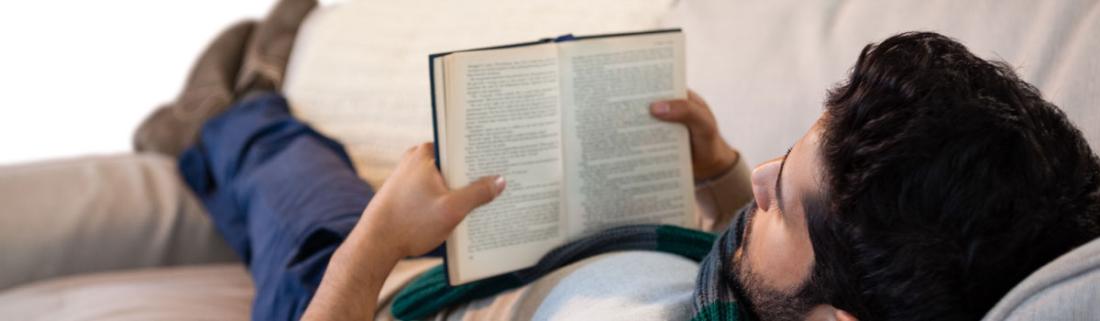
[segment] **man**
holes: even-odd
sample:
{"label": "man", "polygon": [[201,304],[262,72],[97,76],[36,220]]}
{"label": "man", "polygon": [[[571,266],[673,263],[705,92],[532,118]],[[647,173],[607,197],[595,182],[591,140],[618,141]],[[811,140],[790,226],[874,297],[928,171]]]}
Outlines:
{"label": "man", "polygon": [[[758,166],[749,177],[738,153],[722,140],[708,106],[698,97],[652,104],[654,118],[684,124],[691,131],[692,157],[703,209],[697,227],[722,233],[702,267],[677,256],[640,252],[615,253],[587,258],[515,290],[445,309],[436,318],[468,318],[704,319],[752,317],[765,320],[977,320],[1013,286],[1044,263],[1100,235],[1100,162],[1065,116],[1005,66],[977,58],[954,40],[932,33],[906,33],[863,49],[847,82],[831,91],[822,116],[786,155]],[[411,148],[378,194],[356,176],[341,146],[293,118],[276,91],[282,72],[267,73],[229,63],[229,68],[214,68],[211,84],[236,104],[202,104],[200,117],[182,118],[177,110],[198,104],[184,101],[159,112],[143,126],[136,139],[139,149],[180,154],[184,179],[206,206],[223,234],[248,265],[257,287],[253,319],[357,320],[392,317],[379,297],[391,297],[397,286],[439,261],[435,259],[410,259],[436,248],[468,213],[506,191],[506,177],[486,177],[458,190],[448,190],[435,167],[430,143]],[[698,298],[716,295],[719,309],[699,304]],[[196,75],[204,70],[201,58]]]}
{"label": "man", "polygon": [[[784,157],[761,164],[752,174],[754,205],[744,212],[745,231],[727,231],[744,239],[724,266],[742,295],[741,304],[762,320],[978,320],[1017,282],[1057,256],[1100,235],[1100,163],[1082,137],[1055,106],[1041,99],[1036,89],[1018,79],[1006,65],[978,59],[957,42],[933,33],[906,33],[864,48],[847,82],[830,91],[824,114]],[[469,209],[489,201],[500,191],[484,181],[481,194],[447,193],[432,166],[428,147],[413,149],[394,175],[395,183],[383,187],[346,243],[338,250],[306,318],[314,319],[353,319],[372,315],[374,294],[392,263],[400,257],[419,254],[438,244]],[[713,120],[702,101],[695,99],[654,104],[655,117],[685,123],[692,131],[695,165],[730,164],[731,151],[716,133]],[[426,225],[446,227],[431,235],[413,232]]]}

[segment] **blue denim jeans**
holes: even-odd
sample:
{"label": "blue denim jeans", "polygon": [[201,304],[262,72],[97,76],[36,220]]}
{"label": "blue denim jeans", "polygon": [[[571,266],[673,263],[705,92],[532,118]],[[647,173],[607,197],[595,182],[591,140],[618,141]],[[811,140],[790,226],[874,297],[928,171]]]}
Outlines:
{"label": "blue denim jeans", "polygon": [[298,320],[304,311],[320,282],[331,255],[352,229],[373,195],[373,189],[356,175],[349,158],[340,144],[320,134],[291,115],[285,99],[276,93],[256,95],[238,103],[223,114],[207,122],[202,129],[199,141],[182,155],[179,164],[185,181],[205,206],[218,229],[247,266],[255,284],[256,294],[252,308],[252,320]]}

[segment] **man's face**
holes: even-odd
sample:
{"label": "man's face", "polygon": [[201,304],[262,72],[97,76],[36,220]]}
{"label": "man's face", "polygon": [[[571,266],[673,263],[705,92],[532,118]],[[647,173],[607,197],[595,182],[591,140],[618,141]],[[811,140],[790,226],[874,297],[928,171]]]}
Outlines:
{"label": "man's face", "polygon": [[808,196],[815,196],[819,194],[821,168],[818,158],[819,143],[821,127],[816,122],[803,137],[793,145],[787,155],[766,162],[755,168],[752,174],[752,184],[756,208],[746,213],[747,221],[742,241],[733,258],[735,273],[752,308],[762,320],[794,320],[817,319],[812,316],[820,313],[810,313],[820,302],[811,302],[805,296],[805,286],[813,268],[814,254],[807,226],[803,202]]}

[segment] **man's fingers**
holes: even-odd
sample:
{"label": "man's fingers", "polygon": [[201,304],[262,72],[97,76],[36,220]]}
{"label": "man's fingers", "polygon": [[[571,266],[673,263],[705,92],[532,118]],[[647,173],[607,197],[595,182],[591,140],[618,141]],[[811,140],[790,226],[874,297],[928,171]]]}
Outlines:
{"label": "man's fingers", "polygon": [[462,188],[453,191],[449,194],[444,202],[444,206],[448,208],[447,213],[455,213],[448,215],[453,215],[456,223],[467,214],[476,208],[490,202],[494,199],[504,190],[506,184],[503,176],[487,176],[479,179]]}
{"label": "man's fingers", "polygon": [[415,145],[407,149],[404,153],[402,157],[402,162],[407,162],[412,161],[418,159],[428,159],[435,160],[435,153],[434,144],[430,142],[426,142],[419,144]]}
{"label": "man's fingers", "polygon": [[706,109],[699,105],[695,105],[687,100],[671,100],[669,101],[662,101],[656,102],[650,105],[650,111],[653,116],[662,120],[680,123],[687,125],[693,132],[710,130],[711,125],[706,118]]}
{"label": "man's fingers", "polygon": [[434,147],[434,143],[430,142],[425,142],[420,144],[415,147],[415,151],[421,156],[428,157],[434,157],[435,150]]}
{"label": "man's fingers", "polygon": [[695,92],[691,90],[688,90],[687,93],[688,95],[687,100],[697,103],[697,104],[706,105],[705,101]]}

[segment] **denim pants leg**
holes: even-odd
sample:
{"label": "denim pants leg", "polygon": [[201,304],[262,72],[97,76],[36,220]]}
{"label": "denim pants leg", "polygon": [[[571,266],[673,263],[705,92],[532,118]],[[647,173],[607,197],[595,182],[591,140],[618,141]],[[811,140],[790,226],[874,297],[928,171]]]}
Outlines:
{"label": "denim pants leg", "polygon": [[320,282],[331,255],[352,229],[373,195],[373,189],[356,174],[341,144],[320,134],[291,115],[285,99],[277,94],[269,93],[255,96],[238,103],[223,114],[205,123],[197,144],[183,153],[179,163],[184,179],[212,216],[216,226],[247,266],[255,284],[256,294],[252,308],[252,319],[257,320],[297,320],[304,311]]}

